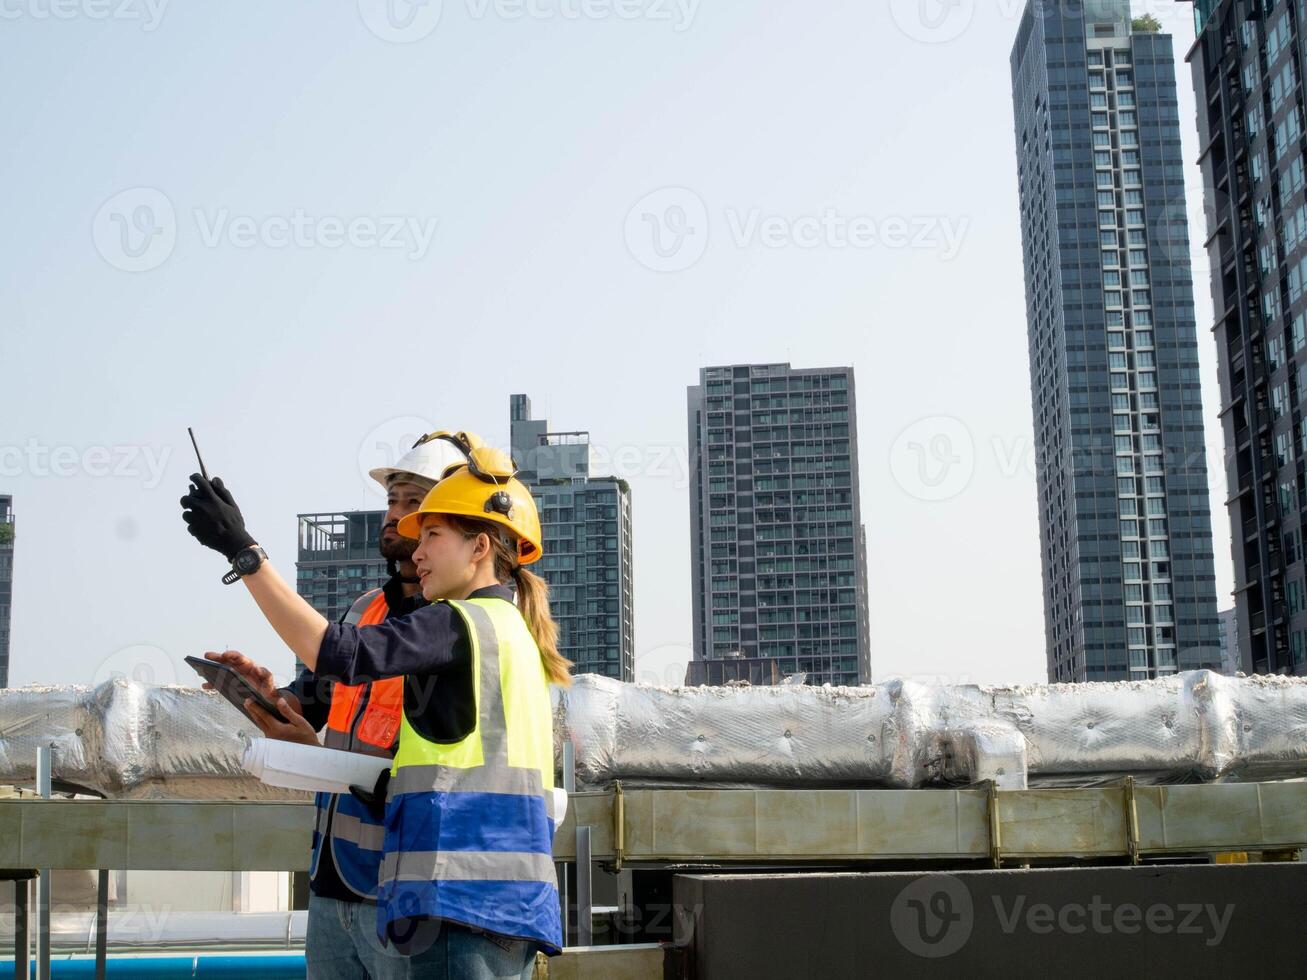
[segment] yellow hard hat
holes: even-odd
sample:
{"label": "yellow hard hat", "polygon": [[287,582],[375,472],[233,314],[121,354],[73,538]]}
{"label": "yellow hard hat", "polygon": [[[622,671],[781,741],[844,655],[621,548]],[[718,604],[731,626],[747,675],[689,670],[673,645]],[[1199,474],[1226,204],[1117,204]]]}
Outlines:
{"label": "yellow hard hat", "polygon": [[467,464],[447,473],[426,496],[417,511],[402,518],[397,526],[398,534],[410,538],[418,539],[423,514],[448,514],[488,521],[506,527],[516,537],[519,563],[526,566],[542,556],[542,532],[537,508],[529,489],[514,477],[516,469],[510,457],[500,450],[485,446],[470,433],[439,433],[432,436],[453,442],[463,449],[468,459]]}

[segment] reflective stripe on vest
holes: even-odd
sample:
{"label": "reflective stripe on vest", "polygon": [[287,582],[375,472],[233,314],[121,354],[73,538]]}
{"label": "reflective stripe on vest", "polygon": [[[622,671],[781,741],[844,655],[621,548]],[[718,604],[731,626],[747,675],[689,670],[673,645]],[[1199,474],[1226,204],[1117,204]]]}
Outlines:
{"label": "reflective stripe on vest", "polygon": [[517,607],[501,598],[449,602],[464,622],[471,642],[477,720],[472,732],[459,742],[444,745],[423,738],[404,714],[387,803],[385,849],[378,895],[378,929],[383,938],[396,920],[423,917],[444,919],[494,933],[538,942],[549,952],[558,952],[562,941],[557,885],[551,849],[554,829],[552,718],[548,684],[539,651]]}
{"label": "reflective stripe on vest", "polygon": [[[317,794],[317,812],[310,877],[316,877],[323,843],[329,841],[333,863],[342,882],[360,898],[375,899],[385,827],[362,802],[347,794]],[[352,685],[334,684],[331,689],[331,707],[323,740],[326,747],[390,758],[403,710],[403,678],[390,678],[370,684]],[[342,622],[363,627],[379,624],[389,613],[383,592],[379,589],[366,593],[354,602]]]}

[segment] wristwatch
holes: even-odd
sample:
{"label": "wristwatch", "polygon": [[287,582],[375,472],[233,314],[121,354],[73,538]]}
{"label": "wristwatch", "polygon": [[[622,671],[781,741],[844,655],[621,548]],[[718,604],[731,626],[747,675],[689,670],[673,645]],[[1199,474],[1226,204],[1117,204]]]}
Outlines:
{"label": "wristwatch", "polygon": [[223,575],[222,580],[223,584],[231,585],[238,581],[241,577],[254,573],[268,557],[267,553],[262,547],[255,545],[242,549],[232,560],[232,569]]}

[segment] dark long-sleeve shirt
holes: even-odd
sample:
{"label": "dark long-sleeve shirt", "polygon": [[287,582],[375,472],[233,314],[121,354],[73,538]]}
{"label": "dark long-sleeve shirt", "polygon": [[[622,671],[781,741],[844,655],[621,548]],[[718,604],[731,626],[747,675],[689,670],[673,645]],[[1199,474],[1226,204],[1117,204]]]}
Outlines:
{"label": "dark long-sleeve shirt", "polygon": [[[315,729],[321,730],[328,722],[336,678],[305,669],[283,690],[295,695],[299,702],[304,716]],[[309,885],[316,895],[352,903],[359,902],[360,898],[341,878],[330,846],[324,846],[319,855],[316,871]],[[393,577],[382,586],[388,609],[387,618],[406,616],[427,604],[420,593],[410,596],[404,595],[404,585],[397,575]]]}
{"label": "dark long-sleeve shirt", "polygon": [[[357,684],[397,676],[405,677],[404,699],[405,713],[418,733],[431,741],[442,743],[456,742],[467,736],[476,724],[471,645],[461,616],[447,603],[433,603],[401,617],[390,617],[378,624],[362,628],[343,624],[329,625],[319,650],[316,674],[320,677],[332,677],[346,684]],[[512,603],[515,595],[507,586],[497,585],[475,591],[469,598],[496,598]]]}
{"label": "dark long-sleeve shirt", "polygon": [[[320,671],[311,671],[305,668],[296,676],[292,682],[281,689],[295,696],[300,704],[303,715],[313,728],[320,731],[327,724],[331,708],[332,688],[337,678]],[[388,607],[387,619],[403,616],[425,606],[427,602],[420,592],[406,597],[403,592],[403,584],[397,576],[392,576],[382,588]]]}

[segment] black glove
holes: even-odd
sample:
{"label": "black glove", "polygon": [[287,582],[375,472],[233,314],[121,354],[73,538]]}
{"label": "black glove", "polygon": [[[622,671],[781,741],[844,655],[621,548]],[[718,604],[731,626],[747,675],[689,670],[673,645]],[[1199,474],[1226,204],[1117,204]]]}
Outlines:
{"label": "black glove", "polygon": [[357,785],[350,785],[349,790],[352,795],[366,806],[374,818],[378,820],[385,819],[385,807],[391,775],[391,770],[387,768],[381,772],[373,789],[369,790]]}
{"label": "black glove", "polygon": [[205,546],[219,552],[231,562],[241,550],[256,544],[255,540],[246,530],[244,520],[239,508],[220,478],[209,480],[199,474],[193,474],[190,478],[192,485],[188,494],[181,499],[184,520],[188,526],[189,533]]}

